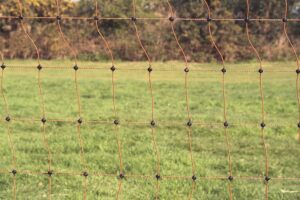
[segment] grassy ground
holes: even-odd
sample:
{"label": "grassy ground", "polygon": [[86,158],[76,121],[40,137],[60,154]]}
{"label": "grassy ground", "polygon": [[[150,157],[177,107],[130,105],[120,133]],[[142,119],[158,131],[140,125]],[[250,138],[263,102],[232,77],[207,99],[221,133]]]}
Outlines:
{"label": "grassy ground", "polygon": [[[156,154],[153,147],[150,124],[151,116],[151,102],[147,77],[147,64],[142,62],[138,63],[123,62],[116,65],[116,105],[120,121],[119,134],[121,142],[124,172],[128,177],[122,181],[122,189],[119,199],[154,199],[156,191]],[[227,151],[223,129],[223,110],[220,66],[216,64],[202,64],[192,63],[189,78],[190,107],[194,124],[192,128],[192,145],[197,177],[224,177],[224,180],[215,179],[209,180],[197,178],[193,199],[229,199],[228,188],[228,168]],[[261,180],[246,180],[237,177],[254,176],[264,176],[264,157],[259,125],[261,121],[258,65],[254,63],[229,64],[226,76],[226,94],[228,103],[229,139],[232,157],[232,169],[234,178],[233,184],[233,199],[264,199],[265,183]],[[280,62],[276,63],[265,63],[264,83],[266,122],[266,144],[268,148],[269,166],[271,180],[269,184],[269,199],[300,199],[300,181],[274,179],[278,177],[300,178],[300,145],[297,139],[297,128],[298,118],[295,83],[296,77],[295,64],[291,62]],[[85,157],[90,175],[88,179],[87,199],[115,199],[118,188],[119,159],[117,145],[114,132],[113,120],[110,63],[97,63],[79,62],[79,67],[95,67],[103,69],[84,70],[79,68],[79,86],[83,121],[102,120],[110,123],[83,123],[81,128]],[[163,177],[170,176],[192,176],[186,121],[183,63],[179,62],[153,63],[153,86],[155,103],[156,139],[161,159],[161,175],[159,199],[188,199],[192,185],[192,179],[171,180]],[[3,84],[11,117],[12,139],[16,153],[17,164],[16,171],[47,172],[47,151],[44,144],[40,121],[32,120],[41,118],[41,109],[38,89],[36,68],[21,69],[16,66],[37,66],[35,61],[6,61]],[[46,126],[46,133],[52,153],[52,168],[54,173],[52,180],[52,199],[82,199],[83,176],[70,176],[54,174],[55,172],[67,172],[80,173],[84,170],[80,158],[80,150],[75,123],[67,122],[48,122]],[[78,119],[73,66],[71,61],[42,61],[44,67],[66,67],[70,69],[52,69],[46,68],[42,70],[42,89],[44,94],[47,119],[62,119],[74,121]],[[0,173],[0,199],[12,199],[12,193],[12,158],[8,140],[5,118],[4,102],[1,98],[0,105],[1,116],[0,127],[0,171],[5,173]],[[19,172],[16,176],[17,184],[17,199],[47,199],[48,179],[46,175],[26,175]],[[129,176],[133,174],[152,175],[150,179]],[[93,176],[93,173],[115,174],[115,176]],[[25,121],[14,120],[28,118],[33,119]],[[126,122],[140,122],[134,124]]]}

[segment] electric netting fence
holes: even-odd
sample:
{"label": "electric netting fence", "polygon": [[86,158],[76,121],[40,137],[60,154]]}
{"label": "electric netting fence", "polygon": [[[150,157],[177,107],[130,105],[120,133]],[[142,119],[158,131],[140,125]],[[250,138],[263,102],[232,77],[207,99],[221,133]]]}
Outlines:
{"label": "electric netting fence", "polygon": [[[132,4],[132,17],[102,17],[99,11],[99,6],[95,0],[95,10],[94,17],[79,17],[61,16],[60,1],[56,0],[56,16],[47,16],[39,17],[23,15],[23,7],[20,0],[18,2],[19,16],[0,16],[0,20],[15,20],[19,23],[24,35],[32,44],[36,51],[37,58],[36,60],[37,64],[36,68],[38,77],[37,86],[39,90],[40,108],[41,110],[40,119],[31,119],[17,118],[11,115],[9,106],[9,102],[4,91],[5,83],[5,70],[10,69],[17,68],[21,70],[28,67],[5,65],[4,60],[2,55],[1,76],[1,93],[4,104],[6,116],[2,122],[6,125],[12,159],[11,164],[12,168],[10,172],[3,170],[0,174],[10,174],[13,185],[13,190],[12,198],[17,199],[17,189],[18,175],[35,175],[48,177],[48,191],[47,198],[50,199],[53,194],[52,189],[53,184],[52,182],[53,176],[82,176],[83,185],[82,183],[83,199],[87,199],[87,192],[89,189],[88,179],[92,176],[117,178],[118,182],[116,194],[116,199],[118,199],[121,193],[127,191],[122,191],[122,185],[126,179],[152,179],[156,181],[156,187],[155,198],[159,199],[161,181],[178,180],[190,180],[192,184],[189,194],[188,199],[196,198],[194,193],[197,187],[197,180],[220,180],[227,181],[229,199],[233,199],[233,184],[234,180],[253,180],[262,181],[265,186],[265,199],[268,199],[270,181],[300,181],[300,177],[270,177],[269,172],[269,164],[268,149],[266,144],[265,131],[267,125],[265,122],[264,81],[264,69],[261,56],[252,40],[249,25],[252,22],[274,22],[282,25],[284,34],[294,55],[296,63],[295,87],[299,113],[299,121],[298,128],[300,129],[300,107],[299,84],[300,65],[298,55],[287,31],[287,26],[289,22],[300,22],[300,19],[293,19],[287,18],[288,14],[288,1],[285,0],[284,14],[282,18],[250,18],[250,1],[246,0],[246,9],[245,18],[215,18],[211,13],[211,9],[207,0],[202,0],[207,10],[207,18],[186,18],[176,17],[174,8],[168,0],[167,2],[169,10],[165,17],[142,18],[136,15],[136,4],[134,0]],[[260,127],[264,161],[265,165],[261,176],[235,176],[232,169],[232,160],[230,140],[228,134],[231,125],[227,118],[226,76],[228,73],[224,57],[216,42],[212,33],[212,24],[217,21],[239,21],[244,22],[246,30],[245,36],[259,64],[257,71],[257,76],[259,79],[259,87],[261,107],[261,120]],[[156,175],[140,174],[126,174],[123,166],[122,147],[119,131],[122,120],[118,114],[117,110],[115,73],[120,69],[115,65],[114,54],[109,44],[101,30],[100,21],[104,20],[127,20],[131,21],[134,28],[137,41],[148,62],[148,66],[145,70],[148,74],[149,99],[151,97],[151,114],[149,122],[149,126],[152,134],[153,150],[156,155]],[[177,174],[165,176],[161,175],[161,160],[160,151],[157,144],[156,133],[156,129],[159,121],[156,121],[155,110],[155,97],[153,93],[153,82],[152,75],[153,71],[158,70],[153,66],[151,57],[143,44],[139,30],[137,25],[137,21],[146,21],[148,20],[168,20],[172,33],[174,39],[182,56],[185,67],[182,69],[184,74],[185,105],[186,109],[186,127],[190,161],[190,176],[182,176]],[[95,28],[105,46],[106,53],[110,57],[111,63],[110,69],[100,68],[103,70],[111,70],[112,103],[114,120],[111,124],[113,128],[118,149],[119,168],[117,177],[116,174],[94,173],[89,172],[85,152],[84,141],[81,132],[83,124],[101,124],[108,125],[110,122],[99,120],[85,120],[82,116],[82,105],[80,97],[78,77],[80,70],[86,70],[101,69],[96,67],[80,67],[77,62],[77,57],[78,53],[65,35],[61,27],[63,20],[79,20],[94,21]],[[194,122],[190,109],[189,98],[189,74],[192,73],[185,51],[181,45],[175,30],[175,22],[180,23],[180,21],[196,21],[206,23],[208,30],[210,42],[219,55],[219,60],[222,65],[220,71],[216,70],[206,70],[222,74],[222,85],[223,123],[200,124],[202,122]],[[74,72],[74,79],[77,101],[77,121],[62,119],[49,119],[46,114],[41,75],[44,68],[56,70],[52,67],[44,67],[40,61],[40,55],[38,46],[26,28],[26,23],[24,20],[31,20],[36,19],[56,22],[57,31],[62,42],[62,45],[66,45],[73,57],[74,64],[73,68]],[[197,176],[197,172],[193,155],[192,137],[193,125],[204,125],[223,126],[228,163],[228,173],[221,176]],[[43,144],[48,153],[48,168],[43,173],[26,170],[18,170],[17,159],[14,145],[12,125],[11,121],[19,121],[25,123],[31,121],[40,121],[42,126]],[[80,159],[84,171],[70,173],[57,171],[53,170],[52,163],[53,156],[47,136],[46,124],[55,122],[76,123],[76,128],[78,141],[80,148]],[[126,122],[135,125],[138,122]],[[176,125],[176,123],[169,122],[170,125]],[[300,140],[300,131],[299,132],[299,142]]]}

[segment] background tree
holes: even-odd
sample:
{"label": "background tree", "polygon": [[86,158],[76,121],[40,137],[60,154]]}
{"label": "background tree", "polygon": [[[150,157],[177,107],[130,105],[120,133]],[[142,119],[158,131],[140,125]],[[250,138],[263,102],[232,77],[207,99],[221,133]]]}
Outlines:
{"label": "background tree", "polygon": [[[137,24],[142,40],[153,59],[159,60],[182,59],[176,43],[171,32],[171,28],[168,20],[159,20],[141,21],[137,20]],[[99,37],[93,20],[85,21],[63,19],[61,23],[63,31],[79,54],[80,59],[98,60],[109,59],[106,55],[104,45]],[[188,55],[188,59],[192,61],[209,61],[219,59],[218,55],[211,45],[208,35],[207,22],[175,21],[175,29],[180,41]],[[146,60],[139,46],[135,37],[135,32],[131,20],[100,20],[100,29],[110,43],[117,59],[130,60]],[[254,55],[250,52],[248,43],[245,34],[245,25],[244,21],[234,22],[226,22],[212,22],[213,36],[225,57],[226,61],[235,61],[253,59]],[[264,59],[274,59],[291,58],[290,49],[283,34],[282,24],[269,22],[250,22],[250,29],[252,38]],[[70,55],[59,37],[54,20],[24,20],[27,29],[39,46],[42,58],[49,59],[65,57]],[[17,20],[2,20],[0,22],[0,48],[7,58],[35,58],[35,52],[20,28]],[[244,18],[246,10],[246,0],[208,0],[214,18]],[[284,13],[284,0],[257,1],[251,0],[250,18],[282,18]],[[99,15],[103,17],[132,17],[132,0],[98,0],[99,10]],[[171,3],[174,8],[177,17],[197,18],[207,16],[207,10],[202,0],[172,0]],[[167,1],[155,0],[136,0],[137,17],[168,17],[170,14]],[[61,10],[62,16],[74,16],[93,17],[95,13],[95,0],[80,0],[76,2],[69,0],[61,0]],[[23,0],[23,16],[56,16],[56,6],[54,0]],[[17,0],[0,0],[0,16],[19,16]],[[289,34],[297,47],[300,43],[299,39],[300,31],[300,23],[288,22]],[[300,3],[296,0],[289,0],[289,18],[300,18]]]}

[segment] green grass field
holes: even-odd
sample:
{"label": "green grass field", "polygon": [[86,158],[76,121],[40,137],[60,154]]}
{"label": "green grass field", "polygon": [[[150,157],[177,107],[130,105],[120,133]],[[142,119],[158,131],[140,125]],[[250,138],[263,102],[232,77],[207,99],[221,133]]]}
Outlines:
{"label": "green grass field", "polygon": [[[151,117],[151,100],[148,84],[147,62],[121,62],[116,64],[116,105],[120,122],[118,132],[120,138],[125,177],[122,181],[122,188],[119,199],[155,199],[156,189],[156,153],[153,147],[150,123]],[[220,64],[191,63],[188,83],[191,113],[193,119],[192,134],[192,146],[197,178],[193,199],[229,199],[228,188],[228,167],[227,150],[223,125],[223,103]],[[3,88],[9,107],[9,112],[12,119],[9,123],[17,161],[17,199],[47,199],[48,183],[48,176],[39,174],[48,171],[47,151],[43,142],[41,118],[41,107],[38,89],[36,61],[29,61],[14,60],[5,62],[8,67],[4,70]],[[298,106],[296,96],[296,65],[292,62],[264,63],[264,81],[266,125],[265,131],[269,162],[269,199],[300,199],[300,144],[298,140]],[[226,79],[227,112],[229,125],[228,131],[232,158],[232,171],[235,178],[232,183],[234,199],[265,199],[265,182],[259,179],[249,180],[238,177],[256,176],[264,176],[264,167],[265,163],[260,129],[261,117],[261,102],[259,90],[259,81],[258,64],[254,62],[227,65]],[[78,80],[81,100],[83,123],[81,127],[85,157],[89,173],[87,199],[115,199],[118,188],[119,160],[118,151],[113,122],[111,75],[109,62],[104,63],[79,62]],[[156,140],[161,159],[160,163],[161,173],[159,199],[188,199],[192,186],[192,178],[175,180],[163,177],[174,176],[192,176],[187,129],[186,125],[187,119],[184,84],[184,64],[178,61],[162,63],[154,63],[152,77],[155,104]],[[61,172],[81,174],[84,168],[80,159],[80,147],[75,123],[78,117],[73,65],[71,61],[42,61],[42,65],[46,68],[41,71],[42,88],[45,101],[46,118],[69,120],[71,122],[46,122],[46,135],[52,154],[52,199],[83,199],[83,176],[73,176],[54,173]],[[9,143],[4,102],[1,97],[0,106],[1,115],[0,128],[0,199],[12,199],[13,175],[9,173],[12,169],[12,156]],[[94,173],[115,174],[115,176],[95,176]],[[151,175],[148,179],[131,176],[136,175]],[[280,180],[279,177],[298,178],[298,180]],[[224,180],[216,179],[206,179],[203,177],[224,177]],[[86,123],[93,120],[100,120],[104,123]],[[94,67],[99,69],[84,70],[84,67]],[[27,170],[35,174],[21,174]],[[29,66],[25,69],[16,66]]]}

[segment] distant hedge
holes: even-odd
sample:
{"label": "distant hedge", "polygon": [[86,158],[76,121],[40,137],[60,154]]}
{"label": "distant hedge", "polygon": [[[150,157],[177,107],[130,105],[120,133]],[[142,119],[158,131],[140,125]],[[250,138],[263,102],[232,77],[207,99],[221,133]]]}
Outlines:
{"label": "distant hedge", "polygon": [[[152,20],[146,21],[138,20],[137,23],[142,40],[150,55],[155,60],[166,60],[181,59],[176,43],[171,32],[171,28],[168,20]],[[102,42],[97,33],[94,21],[83,21],[62,19],[62,26],[64,32],[78,53],[81,60],[99,60],[108,59]],[[213,22],[213,34],[216,41],[227,61],[235,61],[253,59],[254,56],[249,47],[245,31],[245,23],[241,21],[227,22]],[[144,55],[138,44],[134,34],[134,28],[130,20],[103,20],[100,24],[100,28],[110,44],[116,58],[124,60],[145,60]],[[253,41],[264,59],[274,60],[292,58],[290,48],[283,34],[283,28],[280,22],[250,22],[250,28]],[[215,59],[217,55],[210,42],[208,37],[207,22],[175,21],[176,32],[182,45],[186,52],[190,61],[210,61]],[[60,39],[56,27],[55,20],[25,20],[26,27],[38,45],[42,58],[49,59],[67,57],[71,55]],[[35,58],[35,50],[24,36],[17,20],[0,19],[0,49],[6,58]],[[246,0],[211,0],[209,1],[213,18],[245,18]],[[276,0],[260,1],[250,0],[251,5],[250,14],[251,18],[282,18],[284,14],[284,0]],[[132,17],[132,0],[99,0],[100,15],[106,17],[110,16],[117,17]],[[171,2],[175,9],[177,17],[195,18],[200,17],[206,18],[207,11],[201,0],[173,0]],[[137,0],[137,16],[142,17],[169,17],[167,1],[157,0]],[[95,15],[95,0],[81,0],[77,2],[66,0],[61,0],[63,16],[82,16],[86,17]],[[23,16],[56,16],[55,0],[25,0]],[[17,0],[2,0],[0,6],[0,16],[18,16]],[[288,22],[288,28],[289,34],[296,46],[300,46],[300,22]],[[289,18],[300,18],[300,2],[296,0],[289,0]]]}

